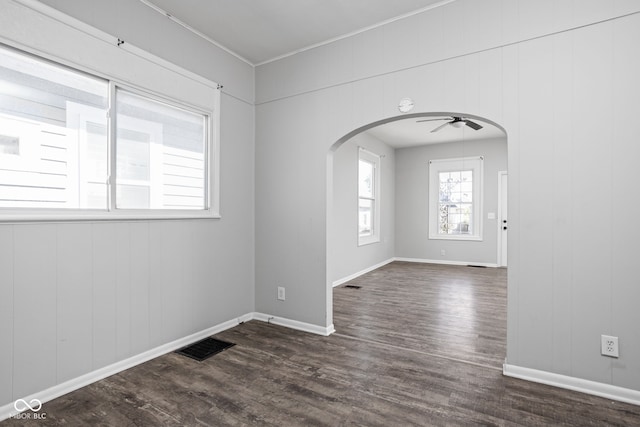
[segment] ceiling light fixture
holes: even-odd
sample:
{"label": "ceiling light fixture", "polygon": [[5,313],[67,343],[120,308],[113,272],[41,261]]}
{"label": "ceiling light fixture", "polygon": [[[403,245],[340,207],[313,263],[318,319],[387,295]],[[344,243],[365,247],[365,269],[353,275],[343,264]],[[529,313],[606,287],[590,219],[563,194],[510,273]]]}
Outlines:
{"label": "ceiling light fixture", "polygon": [[414,103],[412,99],[410,98],[404,98],[402,99],[401,99],[398,106],[398,110],[402,113],[406,113],[410,111],[414,108]]}

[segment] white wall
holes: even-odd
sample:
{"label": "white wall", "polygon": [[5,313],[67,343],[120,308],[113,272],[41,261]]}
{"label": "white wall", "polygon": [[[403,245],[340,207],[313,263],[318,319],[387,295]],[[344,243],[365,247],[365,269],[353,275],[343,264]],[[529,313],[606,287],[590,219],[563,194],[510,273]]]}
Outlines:
{"label": "white wall", "polygon": [[[254,310],[254,160],[254,105],[239,99],[253,100],[253,69],[201,40],[136,1],[82,1],[49,2],[109,33],[213,80],[229,84],[221,100],[221,220],[125,221],[0,224],[0,403],[1,407],[23,397],[208,328]],[[74,62],[81,63],[92,55],[77,48],[85,36],[8,0],[0,0],[0,36],[28,47],[36,43],[39,50],[47,43]]]}
{"label": "white wall", "polygon": [[224,85],[224,92],[252,104],[254,100],[254,69],[246,63],[188,31],[161,14],[153,10],[139,1],[121,0],[111,0],[107,2],[100,0],[39,0],[39,1],[79,20],[171,62],[218,83]]}
{"label": "white wall", "polygon": [[[396,150],[396,257],[441,262],[455,262],[486,265],[497,265],[498,224],[497,219],[488,219],[488,213],[498,213],[498,171],[507,170],[507,139],[488,139],[483,140],[437,144],[405,148]],[[466,157],[483,156],[483,196],[482,207],[483,235],[482,241],[461,241],[428,239],[429,217],[429,160]],[[445,250],[445,256],[441,255],[441,250]]]}
{"label": "white wall", "polygon": [[[333,156],[333,207],[329,232],[329,256],[328,263],[332,283],[340,281],[371,267],[392,259],[394,255],[395,169],[395,150],[383,142],[366,133],[361,133],[340,146]],[[358,162],[359,146],[381,156],[380,169],[380,221],[380,242],[358,246],[358,218],[357,214],[358,198]]]}
{"label": "white wall", "polygon": [[[0,225],[0,403],[45,388],[72,376],[253,309],[253,229],[255,193],[255,306],[259,311],[323,326],[332,324],[330,280],[327,276],[327,155],[332,144],[356,128],[396,115],[399,98],[413,96],[417,112],[456,111],[484,116],[504,126],[508,133],[510,185],[508,363],[640,390],[640,340],[638,336],[640,288],[635,284],[638,228],[618,226],[618,200],[626,200],[625,213],[634,218],[640,214],[639,200],[628,197],[640,151],[633,123],[640,114],[640,53],[635,43],[640,37],[640,4],[635,0],[584,0],[572,2],[521,0],[463,0],[257,68],[256,147],[253,142],[253,69],[199,39],[136,1],[46,0],[50,4],[124,40],[225,85],[222,101],[222,221],[209,221],[30,224]],[[599,335],[604,333],[620,336],[621,358],[614,360],[599,356]],[[21,21],[25,44],[41,25]],[[287,302],[276,301],[276,286],[287,286]],[[3,17],[11,21],[4,8],[12,1],[2,0]],[[81,60],[85,52],[68,52]],[[189,304],[198,295],[197,311]]]}
{"label": "white wall", "polygon": [[[411,95],[419,112],[454,111],[486,117],[505,127],[508,137],[510,219],[507,360],[508,364],[640,390],[640,313],[635,306],[640,297],[635,268],[640,229],[619,225],[619,200],[625,200],[624,210],[632,217],[640,214],[640,200],[629,196],[628,184],[636,181],[636,165],[640,150],[633,122],[640,114],[640,52],[635,44],[640,37],[640,2],[627,0],[589,0],[574,2],[519,0],[459,0],[446,6],[257,68],[256,149],[256,291],[256,305],[259,310],[324,326],[331,323],[330,281],[326,273],[327,249],[327,154],[332,144],[356,128],[396,115],[398,100]],[[620,336],[621,357],[615,360],[599,355],[600,334]],[[288,286],[287,302],[276,304],[276,286]]]}

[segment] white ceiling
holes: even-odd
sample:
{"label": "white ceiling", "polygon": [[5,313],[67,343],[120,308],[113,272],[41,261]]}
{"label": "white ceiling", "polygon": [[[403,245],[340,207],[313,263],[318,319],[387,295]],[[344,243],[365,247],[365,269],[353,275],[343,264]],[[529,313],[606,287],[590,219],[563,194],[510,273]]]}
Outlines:
{"label": "white ceiling", "polygon": [[151,5],[157,10],[168,13],[175,19],[198,32],[254,65],[287,55],[397,18],[415,13],[454,0],[187,0],[140,0],[146,4]]}
{"label": "white ceiling", "polygon": [[[399,120],[374,127],[365,132],[384,142],[388,145],[395,148],[401,148],[431,144],[459,141],[468,141],[493,138],[504,138],[505,134],[501,129],[487,122],[477,119],[471,119],[477,123],[484,127],[477,131],[467,126],[460,128],[455,128],[452,126],[446,126],[435,133],[431,133],[432,130],[452,119],[447,116],[432,116],[428,117],[415,117]],[[417,120],[431,119],[442,118],[448,120],[425,122],[417,122]]]}

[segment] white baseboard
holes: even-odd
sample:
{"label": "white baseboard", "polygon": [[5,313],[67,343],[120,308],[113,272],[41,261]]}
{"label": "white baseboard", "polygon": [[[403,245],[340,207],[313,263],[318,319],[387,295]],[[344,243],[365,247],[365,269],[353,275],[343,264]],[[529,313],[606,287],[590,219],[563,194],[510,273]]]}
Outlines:
{"label": "white baseboard", "polygon": [[[252,312],[204,330],[157,347],[113,364],[88,373],[81,376],[30,395],[21,398],[27,402],[31,402],[34,398],[44,403],[103,379],[191,344],[205,338],[236,326],[241,323],[252,320],[257,320],[271,323],[290,328],[320,335],[327,336],[335,332],[333,325],[326,327],[319,326],[297,321],[265,314]],[[0,407],[0,421],[18,414],[13,402]]]}
{"label": "white baseboard", "polygon": [[469,266],[467,265],[486,267],[495,268],[499,267],[497,263],[472,262],[468,261],[461,261],[439,260],[430,259],[412,258],[397,257],[393,259],[396,261],[408,262],[421,263],[439,264],[448,265],[454,265]]}
{"label": "white baseboard", "polygon": [[498,264],[494,263],[484,263],[460,261],[440,260],[426,259],[416,258],[394,257],[370,267],[367,268],[350,275],[337,280],[332,283],[332,287],[336,287],[348,282],[358,277],[384,266],[392,262],[397,261],[419,263],[467,266],[469,265],[494,268],[498,268]]}
{"label": "white baseboard", "polygon": [[333,282],[332,286],[335,287],[339,286],[367,273],[377,269],[394,261],[394,257],[387,260],[365,269],[350,275],[337,280]]}
{"label": "white baseboard", "polygon": [[252,319],[274,324],[302,331],[324,336],[328,336],[335,332],[333,324],[327,327],[323,327],[307,323],[289,319],[256,312],[257,313],[252,313],[253,315]]}
{"label": "white baseboard", "polygon": [[[54,386],[42,391],[23,397],[26,402],[30,402],[34,399],[38,399],[41,403],[45,403],[63,395],[71,392],[140,364],[191,344],[205,338],[236,326],[240,323],[252,319],[252,312],[239,318],[230,320],[180,339],[176,340],[107,366]],[[18,413],[15,408],[13,402],[0,407],[0,421],[12,417]]]}
{"label": "white baseboard", "polygon": [[503,366],[503,374],[507,376],[567,389],[636,405],[640,405],[640,391],[625,388],[603,383],[538,370],[511,365],[505,363]]}

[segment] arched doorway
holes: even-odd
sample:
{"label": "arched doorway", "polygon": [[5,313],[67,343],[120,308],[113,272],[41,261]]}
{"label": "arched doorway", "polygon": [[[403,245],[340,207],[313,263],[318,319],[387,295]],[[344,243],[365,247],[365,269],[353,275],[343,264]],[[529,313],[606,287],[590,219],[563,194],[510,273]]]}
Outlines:
{"label": "arched doorway", "polygon": [[[333,324],[333,288],[394,260],[401,259],[448,264],[472,264],[497,267],[499,213],[498,204],[498,171],[506,171],[506,133],[502,127],[493,121],[475,115],[446,112],[431,112],[401,115],[371,123],[354,130],[334,143],[328,155],[327,216],[327,239],[328,317]],[[497,162],[492,151],[484,163],[490,163],[492,194],[486,198],[482,213],[485,224],[483,242],[468,245],[471,249],[456,258],[461,246],[460,241],[429,240],[427,234],[427,210],[428,206],[427,185],[429,167],[419,147],[427,145],[439,146],[438,156],[459,158],[474,155],[480,156],[488,149],[502,150],[501,161]],[[392,198],[394,203],[405,203],[409,199],[420,199],[415,206],[400,210],[412,210],[412,214],[385,226],[393,228],[391,232],[383,230],[380,240],[373,245],[359,245],[357,237],[358,227],[356,211],[358,205],[357,174],[358,154],[362,149],[381,156],[382,185],[389,179],[395,181],[394,187],[398,190]],[[404,229],[403,240],[411,233],[412,223],[423,221],[424,228],[414,233],[420,236],[420,243],[412,243],[415,249],[424,251],[415,255],[404,245],[396,249],[396,229]],[[433,135],[431,131],[451,121],[450,117],[461,117],[481,125],[484,132],[472,128],[451,126],[451,131]],[[425,180],[422,190],[419,183],[408,185],[417,176]],[[477,252],[480,245],[490,246],[480,258]],[[386,151],[382,148],[395,134],[396,139]],[[416,171],[400,170],[410,164],[417,165]],[[388,204],[389,198],[383,193],[382,199]],[[421,133],[427,137],[415,136],[416,132]],[[352,168],[345,173],[345,166]],[[420,190],[424,192],[424,198],[419,194]],[[391,250],[384,245],[388,246],[391,239]],[[340,324],[335,327],[340,333]],[[404,153],[397,156],[393,153]]]}

